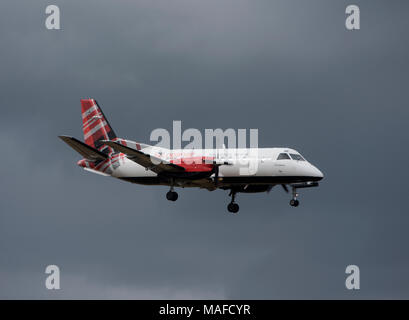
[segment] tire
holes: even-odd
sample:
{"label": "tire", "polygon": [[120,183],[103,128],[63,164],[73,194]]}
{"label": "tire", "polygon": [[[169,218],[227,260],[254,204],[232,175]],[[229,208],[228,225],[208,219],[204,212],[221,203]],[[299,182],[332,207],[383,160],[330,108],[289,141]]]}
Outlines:
{"label": "tire", "polygon": [[229,203],[227,207],[228,211],[232,213],[237,213],[239,210],[239,205],[235,203]]}
{"label": "tire", "polygon": [[167,200],[172,201],[176,201],[178,199],[178,195],[177,192],[172,191],[168,191],[170,192],[167,192],[166,196]]}
{"label": "tire", "polygon": [[299,201],[295,199],[293,199],[290,201],[290,205],[294,207],[297,207],[299,205]]}
{"label": "tire", "polygon": [[228,211],[232,213],[234,209],[233,206],[234,208],[234,204],[233,203],[229,203],[227,207]]}

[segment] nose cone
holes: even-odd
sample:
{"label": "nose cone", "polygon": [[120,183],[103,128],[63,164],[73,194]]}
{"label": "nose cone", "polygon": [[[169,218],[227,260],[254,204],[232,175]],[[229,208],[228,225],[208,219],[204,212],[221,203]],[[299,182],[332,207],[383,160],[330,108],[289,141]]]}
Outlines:
{"label": "nose cone", "polygon": [[324,176],[322,172],[317,168],[313,165],[307,162],[301,161],[299,162],[298,162],[296,167],[299,175],[308,181],[318,181],[322,180]]}
{"label": "nose cone", "polygon": [[324,176],[322,172],[317,168],[315,166],[311,165],[311,177],[312,177],[317,181],[322,180]]}

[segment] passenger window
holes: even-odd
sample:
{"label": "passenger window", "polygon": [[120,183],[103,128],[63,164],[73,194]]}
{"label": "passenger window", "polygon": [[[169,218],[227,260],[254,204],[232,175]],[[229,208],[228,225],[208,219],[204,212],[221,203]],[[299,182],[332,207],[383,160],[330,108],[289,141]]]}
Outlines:
{"label": "passenger window", "polygon": [[280,153],[277,159],[278,160],[289,160],[290,158],[288,154],[286,153]]}
{"label": "passenger window", "polygon": [[293,160],[304,161],[306,160],[300,155],[298,154],[290,154],[290,155]]}

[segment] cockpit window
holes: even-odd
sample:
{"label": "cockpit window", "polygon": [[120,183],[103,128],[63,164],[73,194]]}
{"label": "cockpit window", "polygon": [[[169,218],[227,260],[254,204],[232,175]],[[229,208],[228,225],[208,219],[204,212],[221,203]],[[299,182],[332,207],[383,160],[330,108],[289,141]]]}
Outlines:
{"label": "cockpit window", "polygon": [[299,154],[293,154],[291,153],[290,155],[293,160],[304,161],[306,160]]}
{"label": "cockpit window", "polygon": [[290,159],[289,155],[286,153],[280,153],[277,159],[278,160],[286,160]]}

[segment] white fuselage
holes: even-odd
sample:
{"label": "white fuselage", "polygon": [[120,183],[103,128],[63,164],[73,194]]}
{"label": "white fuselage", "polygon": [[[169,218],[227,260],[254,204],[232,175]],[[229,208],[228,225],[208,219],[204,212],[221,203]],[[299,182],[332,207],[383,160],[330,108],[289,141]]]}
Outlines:
{"label": "white fuselage", "polygon": [[[220,166],[219,176],[224,184],[276,184],[309,181],[316,181],[321,180],[323,176],[322,172],[313,165],[301,157],[302,160],[295,160],[291,158],[291,154],[300,155],[297,151],[289,148],[223,149],[172,150],[153,147],[148,147],[141,150],[166,160],[185,158],[210,157],[220,162],[227,162],[230,164]],[[122,156],[120,162],[120,166],[112,170],[112,176],[120,179],[134,178],[136,183],[140,177],[140,183],[148,182],[150,178],[158,177],[156,173]],[[279,155],[283,153],[289,155],[287,159],[278,159]],[[153,179],[149,184],[156,184]]]}
{"label": "white fuselage", "polygon": [[81,107],[83,127],[84,142],[70,136],[62,135],[58,137],[83,157],[77,164],[85,170],[105,176],[110,176],[133,183],[148,185],[165,185],[170,186],[170,190],[165,194],[168,201],[176,201],[179,195],[174,191],[174,187],[193,187],[206,189],[212,191],[217,189],[230,190],[231,201],[228,206],[228,212],[238,213],[239,207],[235,201],[236,193],[241,192],[250,193],[270,191],[275,185],[281,185],[285,191],[289,193],[289,185],[292,190],[292,198],[289,204],[295,208],[299,205],[297,189],[314,187],[318,186],[318,181],[323,178],[322,172],[306,160],[295,150],[288,148],[246,148],[186,149],[172,150],[120,138],[116,135],[95,99],[81,99]]}

